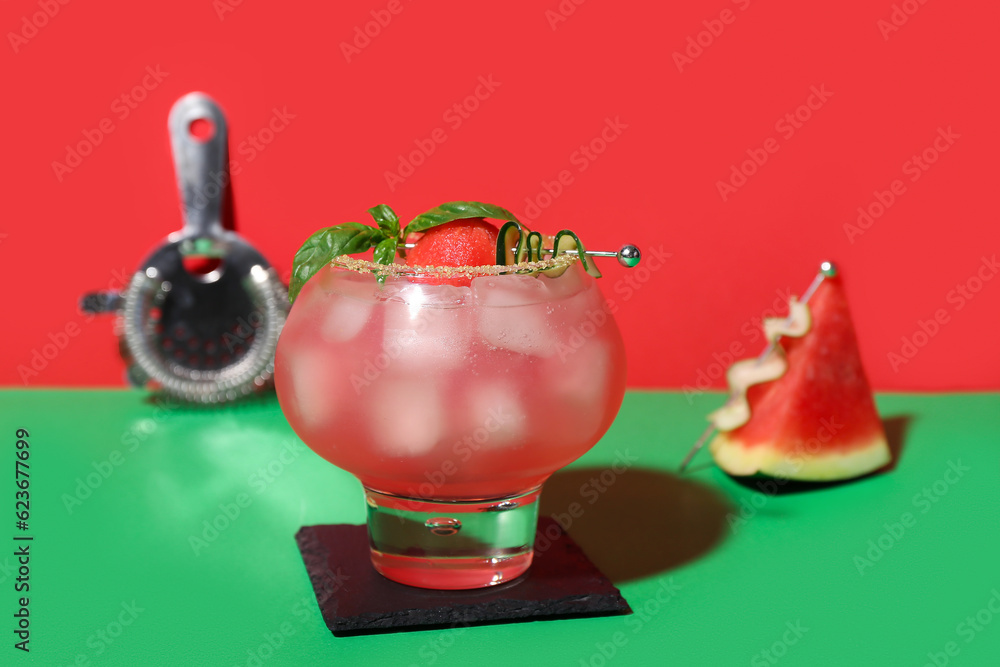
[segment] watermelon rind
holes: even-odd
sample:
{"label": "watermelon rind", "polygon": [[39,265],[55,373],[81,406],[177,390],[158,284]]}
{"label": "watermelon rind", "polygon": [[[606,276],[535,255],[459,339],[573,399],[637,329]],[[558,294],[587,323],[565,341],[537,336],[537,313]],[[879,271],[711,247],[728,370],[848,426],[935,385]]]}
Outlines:
{"label": "watermelon rind", "polygon": [[803,481],[833,481],[863,476],[886,466],[891,460],[891,453],[884,435],[876,434],[867,441],[852,443],[849,451],[826,454],[809,454],[807,442],[803,444],[801,455],[787,453],[778,447],[778,443],[764,443],[748,448],[730,438],[729,434],[721,432],[711,441],[710,450],[718,466],[732,476],[747,476],[757,474],[764,474],[772,477]]}

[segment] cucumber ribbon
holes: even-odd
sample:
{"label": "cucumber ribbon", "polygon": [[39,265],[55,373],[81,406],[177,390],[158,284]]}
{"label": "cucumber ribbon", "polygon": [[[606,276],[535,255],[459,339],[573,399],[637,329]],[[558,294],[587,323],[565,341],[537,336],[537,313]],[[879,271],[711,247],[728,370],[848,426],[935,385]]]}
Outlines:
{"label": "cucumber ribbon", "polygon": [[[538,231],[530,231],[521,223],[515,220],[509,220],[500,228],[497,241],[496,264],[512,264],[539,261],[543,260],[543,237]],[[576,234],[570,230],[561,230],[553,238],[552,258],[564,253],[568,250],[575,250],[585,271],[594,278],[601,278],[601,273],[593,260],[586,255],[585,247]],[[548,277],[559,277],[569,266],[562,266],[541,271]]]}
{"label": "cucumber ribbon", "polygon": [[768,354],[761,359],[747,359],[736,362],[727,370],[726,376],[731,392],[730,397],[726,404],[708,415],[708,419],[721,431],[730,431],[743,425],[750,420],[751,410],[746,395],[751,386],[775,380],[783,376],[788,368],[787,358],[783,348],[777,343],[778,337],[785,336],[796,338],[804,336],[811,329],[812,321],[808,305],[800,302],[793,296],[789,301],[790,314],[786,317],[764,318],[763,325],[765,336],[770,345]]}

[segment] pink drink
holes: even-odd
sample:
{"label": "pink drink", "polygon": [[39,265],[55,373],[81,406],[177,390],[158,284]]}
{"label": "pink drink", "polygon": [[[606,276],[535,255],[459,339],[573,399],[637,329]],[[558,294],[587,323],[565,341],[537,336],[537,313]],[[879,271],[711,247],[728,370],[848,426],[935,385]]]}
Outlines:
{"label": "pink drink", "polygon": [[625,384],[625,359],[620,334],[593,279],[575,263],[560,277],[513,275],[476,277],[470,287],[418,284],[404,277],[389,278],[381,288],[373,276],[327,267],[307,282],[290,314],[277,347],[275,378],[280,403],[293,429],[316,453],[357,476],[367,491],[374,564],[383,574],[403,583],[434,588],[467,588],[501,583],[523,572],[530,565],[539,487],[551,473],[581,456],[600,439],[612,422],[622,401]]}

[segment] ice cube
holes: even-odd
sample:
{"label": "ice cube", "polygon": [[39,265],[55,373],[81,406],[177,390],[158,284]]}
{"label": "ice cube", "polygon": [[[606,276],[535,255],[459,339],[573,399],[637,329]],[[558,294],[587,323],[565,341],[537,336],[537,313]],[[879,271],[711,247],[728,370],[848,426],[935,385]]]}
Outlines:
{"label": "ice cube", "polygon": [[344,342],[352,339],[360,333],[370,319],[374,306],[373,302],[340,295],[331,295],[325,300],[320,335],[326,342]]}
{"label": "ice cube", "polygon": [[373,275],[331,267],[325,267],[309,280],[308,284],[316,283],[317,287],[327,296],[334,294],[349,296],[362,300],[372,300],[376,292],[378,285]]}
{"label": "ice cube", "polygon": [[527,412],[517,391],[511,384],[505,382],[485,381],[469,387],[466,409],[462,415],[465,419],[464,430],[466,434],[474,439],[476,443],[485,449],[508,447],[523,443],[527,428]]}
{"label": "ice cube", "polygon": [[377,289],[375,293],[375,299],[379,301],[390,301],[407,302],[407,296],[412,292],[412,285],[405,281],[396,279],[388,281]]}
{"label": "ice cube", "polygon": [[609,382],[611,378],[613,359],[609,346],[601,340],[590,339],[577,348],[562,346],[559,355],[555,355],[548,361],[545,369],[546,377],[544,381],[545,390],[550,392],[560,402],[570,406],[578,414],[580,427],[585,431],[595,428],[603,418]]}
{"label": "ice cube", "polygon": [[597,287],[591,284],[590,288],[579,290],[572,294],[567,293],[561,298],[556,299],[551,303],[552,321],[559,323],[559,334],[560,341],[573,347],[579,347],[579,337],[589,338],[600,333],[599,330],[605,326],[612,317],[604,297]]}
{"label": "ice cube", "polygon": [[471,298],[471,288],[463,286],[437,285],[411,282],[405,278],[401,278],[386,282],[376,293],[376,298],[381,301],[391,301],[404,303],[413,306],[453,307],[463,304]]}
{"label": "ice cube", "polygon": [[467,362],[470,345],[471,313],[470,309],[463,307],[452,308],[428,307],[413,304],[387,303],[384,307],[384,324],[383,351],[387,354],[391,365],[407,370],[426,368],[428,373],[434,373],[436,369],[457,367]]}
{"label": "ice cube", "polygon": [[471,283],[472,295],[477,304],[481,306],[503,307],[516,306],[528,303],[534,303],[546,298],[547,290],[540,277],[525,275],[510,274],[501,276],[486,276],[474,278]]}
{"label": "ice cube", "polygon": [[530,276],[507,275],[475,278],[472,282],[472,292],[477,308],[479,333],[489,345],[518,353],[544,357],[550,356],[556,351],[557,339],[548,320],[547,306],[548,298],[546,287],[538,278]]}
{"label": "ice cube", "polygon": [[529,308],[482,308],[479,313],[479,333],[489,345],[517,353],[543,357],[550,357],[556,350],[557,340],[549,325],[544,310],[539,310],[539,305]]}
{"label": "ice cube", "polygon": [[320,430],[326,427],[335,419],[343,394],[343,387],[338,371],[336,361],[319,351],[300,346],[286,357],[289,368],[292,387],[294,408],[298,413],[305,427],[311,430]]}
{"label": "ice cube", "polygon": [[444,435],[445,419],[443,403],[434,383],[419,379],[396,379],[383,376],[374,382],[372,388],[372,400],[368,403],[369,422],[373,439],[385,455],[396,457],[418,456],[426,454],[435,447]]}
{"label": "ice cube", "polygon": [[594,282],[586,273],[579,262],[575,262],[560,276],[553,278],[543,275],[538,278],[550,298],[554,300],[569,297],[577,294],[591,286]]}

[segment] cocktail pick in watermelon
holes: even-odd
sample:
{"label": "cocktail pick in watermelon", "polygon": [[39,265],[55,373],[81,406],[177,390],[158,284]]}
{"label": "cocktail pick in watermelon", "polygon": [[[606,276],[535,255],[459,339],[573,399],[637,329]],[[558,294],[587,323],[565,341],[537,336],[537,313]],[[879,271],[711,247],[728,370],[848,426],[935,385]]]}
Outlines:
{"label": "cocktail pick in watermelon", "polygon": [[733,392],[725,406],[708,416],[712,423],[686,458],[681,470],[715,430],[719,430],[709,447],[718,465],[728,473],[739,476],[759,473],[802,481],[832,481],[862,476],[887,464],[892,458],[859,355],[857,341],[843,288],[834,266],[826,261],[801,301],[791,300],[789,317],[765,319],[765,333],[771,344],[756,360],[737,361],[726,374]]}

